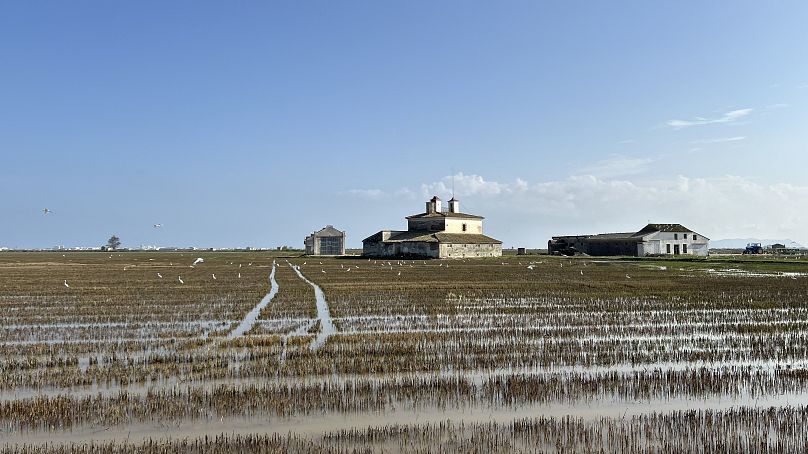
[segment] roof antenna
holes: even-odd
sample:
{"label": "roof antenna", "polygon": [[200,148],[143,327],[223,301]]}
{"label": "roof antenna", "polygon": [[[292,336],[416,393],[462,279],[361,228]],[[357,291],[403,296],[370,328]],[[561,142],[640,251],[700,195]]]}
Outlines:
{"label": "roof antenna", "polygon": [[455,176],[453,168],[451,169],[452,177],[452,199],[454,199],[455,195],[455,187],[454,189],[455,183]]}

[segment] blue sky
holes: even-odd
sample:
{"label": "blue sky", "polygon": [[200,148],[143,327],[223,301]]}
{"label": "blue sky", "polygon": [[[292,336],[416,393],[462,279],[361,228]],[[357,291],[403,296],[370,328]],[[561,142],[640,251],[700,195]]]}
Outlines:
{"label": "blue sky", "polygon": [[302,236],[329,223],[348,231],[351,247],[381,228],[403,228],[403,216],[421,211],[427,194],[450,198],[452,174],[463,209],[487,216],[486,232],[512,246],[542,246],[552,234],[637,230],[647,221],[684,223],[710,238],[746,237],[789,238],[808,244],[808,47],[806,2],[452,2],[3,2],[0,14],[0,247],[96,246],[114,233],[127,245],[266,246],[302,244]]}

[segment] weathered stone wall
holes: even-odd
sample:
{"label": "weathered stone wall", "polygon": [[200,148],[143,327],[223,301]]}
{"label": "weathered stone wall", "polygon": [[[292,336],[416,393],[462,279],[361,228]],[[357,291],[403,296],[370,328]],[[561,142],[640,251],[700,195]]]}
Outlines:
{"label": "weathered stone wall", "polygon": [[445,230],[445,219],[441,218],[436,219],[412,219],[408,220],[408,231],[412,231],[416,230],[421,231],[426,231],[439,232]]}
{"label": "weathered stone wall", "polygon": [[367,242],[363,243],[363,255],[369,256],[380,257],[411,256],[416,256],[438,258],[440,251],[438,243],[428,242],[420,242],[384,243],[380,242]]}
{"label": "weathered stone wall", "polygon": [[502,255],[502,251],[501,244],[441,244],[440,249],[440,258],[454,258],[477,257],[498,257]]}

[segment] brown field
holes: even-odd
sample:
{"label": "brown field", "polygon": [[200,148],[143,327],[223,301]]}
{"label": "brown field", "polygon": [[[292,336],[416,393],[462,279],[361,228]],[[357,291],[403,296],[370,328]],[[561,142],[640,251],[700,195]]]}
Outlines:
{"label": "brown field", "polygon": [[[16,253],[0,253],[0,452],[29,453],[68,452],[461,452],[612,451],[791,452],[808,450],[808,275],[808,262],[796,260],[629,260],[532,256],[436,261],[344,259],[282,256],[269,252]],[[247,329],[242,335],[236,328],[247,317]],[[325,296],[319,302],[312,282]],[[205,262],[190,267],[198,256]]]}

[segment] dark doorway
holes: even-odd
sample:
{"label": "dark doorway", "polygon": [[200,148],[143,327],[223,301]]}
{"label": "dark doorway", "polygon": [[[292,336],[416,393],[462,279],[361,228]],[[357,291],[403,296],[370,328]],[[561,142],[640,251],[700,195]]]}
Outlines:
{"label": "dark doorway", "polygon": [[674,245],[674,255],[679,255],[680,253],[680,245],[676,244],[678,245]]}

